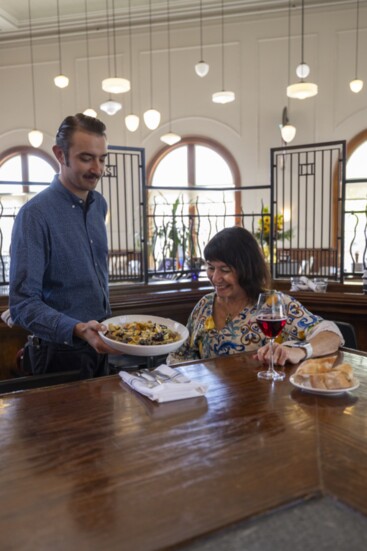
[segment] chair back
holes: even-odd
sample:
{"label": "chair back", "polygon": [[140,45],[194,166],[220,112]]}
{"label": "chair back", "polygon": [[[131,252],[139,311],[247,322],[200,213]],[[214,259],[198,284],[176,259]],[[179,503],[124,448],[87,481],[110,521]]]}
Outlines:
{"label": "chair back", "polygon": [[357,337],[354,326],[350,323],[346,322],[338,321],[333,320],[340,330],[344,338],[345,342],[344,346],[349,348],[358,349],[358,342]]}

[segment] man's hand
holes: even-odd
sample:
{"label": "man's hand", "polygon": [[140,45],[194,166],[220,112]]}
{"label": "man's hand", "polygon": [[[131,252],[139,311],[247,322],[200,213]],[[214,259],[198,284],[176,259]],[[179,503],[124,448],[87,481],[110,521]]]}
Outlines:
{"label": "man's hand", "polygon": [[104,332],[107,330],[107,327],[95,320],[91,320],[86,323],[81,322],[75,325],[73,335],[87,342],[95,349],[97,353],[104,354],[122,354],[105,343],[100,337],[98,333],[99,331]]}

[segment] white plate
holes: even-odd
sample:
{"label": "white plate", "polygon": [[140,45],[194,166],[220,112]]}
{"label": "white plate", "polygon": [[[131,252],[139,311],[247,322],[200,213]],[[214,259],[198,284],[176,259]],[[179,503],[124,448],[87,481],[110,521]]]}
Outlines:
{"label": "white plate", "polygon": [[147,315],[124,315],[111,318],[104,320],[103,324],[107,326],[111,323],[117,325],[121,325],[132,322],[144,322],[151,321],[159,324],[163,324],[180,335],[180,340],[171,343],[159,345],[136,345],[124,343],[108,338],[101,331],[99,334],[103,341],[116,350],[134,356],[155,356],[167,354],[176,350],[185,342],[189,335],[187,328],[183,325],[171,319]]}
{"label": "white plate", "polygon": [[300,389],[306,391],[310,393],[321,395],[328,395],[330,396],[339,395],[346,392],[352,391],[358,388],[360,383],[357,379],[353,378],[353,386],[347,388],[341,389],[319,389],[315,388],[296,382],[294,375],[292,375],[289,380],[290,380],[291,384]]}

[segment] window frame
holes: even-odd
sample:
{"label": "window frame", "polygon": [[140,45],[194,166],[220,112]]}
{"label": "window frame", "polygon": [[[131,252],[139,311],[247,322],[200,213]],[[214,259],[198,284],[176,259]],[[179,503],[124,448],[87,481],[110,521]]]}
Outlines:
{"label": "window frame", "polygon": [[29,146],[16,146],[6,150],[0,154],[0,167],[6,162],[12,158],[20,155],[21,161],[21,166],[22,180],[16,183],[23,186],[23,193],[29,193],[29,184],[34,183],[29,181],[28,164],[27,159],[28,155],[37,156],[47,162],[55,171],[57,174],[59,171],[59,166],[56,160],[50,155],[46,152],[40,149]]}

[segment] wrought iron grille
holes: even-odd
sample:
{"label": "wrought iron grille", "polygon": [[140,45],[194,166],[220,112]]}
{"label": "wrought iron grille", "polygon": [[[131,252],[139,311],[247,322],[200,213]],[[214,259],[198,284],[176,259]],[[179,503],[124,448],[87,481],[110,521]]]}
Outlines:
{"label": "wrought iron grille", "polygon": [[[288,146],[284,148],[275,148],[271,150],[271,221],[270,234],[271,266],[274,277],[295,276],[302,274],[307,276],[316,275],[342,282],[345,276],[344,262],[345,190],[345,141],[298,146]],[[276,223],[278,215],[289,210],[289,220],[290,232],[286,239],[278,234]]]}

